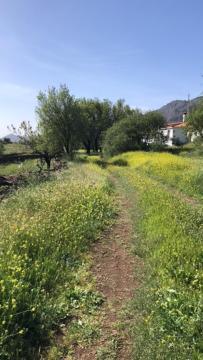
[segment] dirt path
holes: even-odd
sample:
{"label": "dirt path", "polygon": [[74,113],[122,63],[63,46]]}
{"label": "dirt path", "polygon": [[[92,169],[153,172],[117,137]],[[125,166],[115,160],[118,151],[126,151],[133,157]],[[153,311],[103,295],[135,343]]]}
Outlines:
{"label": "dirt path", "polygon": [[102,317],[101,336],[98,341],[88,348],[77,347],[75,352],[74,359],[86,360],[105,359],[110,359],[127,360],[131,359],[131,344],[130,337],[128,333],[128,320],[126,319],[124,323],[124,328],[122,331],[117,325],[119,319],[119,315],[123,308],[132,297],[135,289],[138,285],[134,276],[135,266],[135,257],[130,254],[131,248],[131,243],[133,231],[132,224],[128,209],[130,205],[129,200],[119,194],[118,199],[120,210],[115,224],[109,229],[104,232],[99,242],[96,243],[92,251],[93,261],[92,273],[96,277],[97,289],[102,293],[105,300],[102,309]]}

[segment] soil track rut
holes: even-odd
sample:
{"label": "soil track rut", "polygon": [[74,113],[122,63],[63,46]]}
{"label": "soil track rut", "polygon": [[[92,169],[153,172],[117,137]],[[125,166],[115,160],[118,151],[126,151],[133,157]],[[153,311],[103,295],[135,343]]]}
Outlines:
{"label": "soil track rut", "polygon": [[105,348],[106,344],[113,339],[118,338],[118,344],[112,355],[103,355],[102,359],[110,359],[127,360],[131,359],[131,342],[128,330],[128,319],[125,320],[124,329],[121,331],[116,325],[119,319],[119,314],[122,309],[133,296],[134,290],[138,285],[134,276],[135,262],[136,258],[131,255],[131,243],[133,231],[132,224],[128,209],[130,205],[129,200],[122,195],[118,195],[119,211],[116,221],[113,226],[105,231],[100,239],[94,246],[92,251],[93,261],[93,266],[92,270],[93,274],[96,278],[97,288],[103,295],[105,301],[102,310],[102,323],[101,336],[98,341],[88,348],[76,347],[75,352],[74,359],[87,360],[94,360],[98,359],[98,349]]}

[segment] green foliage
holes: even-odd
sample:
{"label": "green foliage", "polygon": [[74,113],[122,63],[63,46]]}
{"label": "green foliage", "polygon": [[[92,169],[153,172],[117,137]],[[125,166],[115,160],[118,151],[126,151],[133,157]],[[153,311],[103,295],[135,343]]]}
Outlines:
{"label": "green foliage", "polygon": [[141,122],[142,115],[138,113],[138,115],[131,117],[126,118],[114,124],[106,133],[104,140],[104,154],[107,156],[112,156],[120,153],[126,151],[132,150],[136,150],[141,148],[141,141],[142,139],[139,132],[139,125]]}
{"label": "green foliage", "polygon": [[119,158],[117,158],[111,162],[112,165],[119,166],[128,166],[128,164],[127,160],[123,159],[118,157]]}
{"label": "green foliage", "polygon": [[164,126],[164,121],[163,116],[155,112],[149,112],[144,115],[137,111],[132,115],[125,118],[114,124],[106,133],[104,140],[104,153],[108,156],[112,156],[124,152],[134,150],[148,149],[150,139],[154,139],[160,137],[159,129]]}
{"label": "green foliage", "polygon": [[15,175],[22,175],[31,171],[37,171],[37,161],[35,160],[26,160],[26,161],[19,163],[14,163],[4,164],[0,165],[0,175],[4,176]]}
{"label": "green foliage", "polygon": [[112,110],[113,123],[116,122],[117,122],[131,115],[136,112],[138,111],[136,110],[131,109],[129,105],[125,104],[125,100],[123,99],[118,99],[116,103],[113,105]]}
{"label": "green foliage", "polygon": [[112,104],[107,100],[101,101],[97,99],[79,99],[78,103],[80,110],[81,121],[82,123],[80,138],[88,154],[92,150],[96,152],[101,148],[101,137],[103,132],[112,125],[112,116],[111,112]]}
{"label": "green foliage", "polygon": [[39,347],[46,343],[50,336],[50,332],[59,322],[72,316],[77,308],[91,306],[90,311],[101,303],[101,298],[86,286],[81,292],[79,285],[81,277],[79,269],[84,262],[84,255],[92,242],[108,222],[112,215],[112,205],[110,200],[104,172],[94,165],[80,165],[80,169],[76,166],[56,180],[33,187],[24,189],[20,191],[2,203],[0,209],[0,243],[1,247],[0,276],[0,356],[1,360],[22,359],[31,359],[39,357]]}
{"label": "green foliage", "polygon": [[0,155],[3,154],[4,150],[4,145],[2,141],[0,141]]}
{"label": "green foliage", "polygon": [[45,151],[55,153],[60,151],[64,151],[71,155],[76,146],[78,141],[78,134],[80,127],[80,122],[79,109],[76,102],[75,98],[71,95],[68,89],[65,85],[61,85],[58,91],[55,87],[48,89],[47,93],[40,92],[38,96],[38,105],[36,109],[37,114],[39,119],[38,125],[41,138],[39,144],[41,143],[43,150],[47,148],[49,149]]}
{"label": "green foliage", "polygon": [[203,102],[201,101],[192,112],[189,116],[187,120],[187,127],[189,131],[189,132],[194,133],[198,136],[202,137],[203,139]]}
{"label": "green foliage", "polygon": [[[138,316],[134,330],[134,359],[202,359],[203,352],[202,345],[203,327],[202,279],[203,269],[202,264],[203,248],[203,213],[202,206],[189,203],[176,194],[171,188],[163,185],[158,178],[154,178],[152,171],[164,175],[163,180],[167,182],[167,176],[171,179],[179,173],[180,178],[183,171],[181,164],[185,166],[184,160],[177,157],[171,157],[169,165],[168,154],[152,154],[149,163],[149,154],[131,154],[122,155],[134,168],[119,169],[115,170],[120,177],[126,179],[126,187],[135,189],[137,194],[137,209],[139,216],[136,220],[136,240],[135,244],[136,252],[145,257],[146,277],[141,290],[136,294],[134,308]],[[188,177],[190,176],[190,167],[184,170]],[[146,172],[146,166],[151,170]],[[175,173],[170,170],[174,169]]]}

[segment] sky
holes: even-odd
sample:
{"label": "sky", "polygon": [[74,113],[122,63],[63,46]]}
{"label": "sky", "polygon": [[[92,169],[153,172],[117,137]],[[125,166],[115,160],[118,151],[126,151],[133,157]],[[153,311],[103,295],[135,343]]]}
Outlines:
{"label": "sky", "polygon": [[71,93],[78,97],[89,97],[107,98],[114,102],[119,98],[124,98],[129,105],[143,110],[156,109],[175,99],[186,99],[189,93],[192,98],[200,95],[203,90],[203,48],[202,42],[203,36],[203,0],[74,0],[0,0],[0,137],[9,133],[7,126],[13,124],[17,126],[23,121],[30,121],[35,127],[36,121],[35,108],[37,104],[37,95],[40,90],[45,91],[52,86],[57,87],[61,84],[67,84]]}

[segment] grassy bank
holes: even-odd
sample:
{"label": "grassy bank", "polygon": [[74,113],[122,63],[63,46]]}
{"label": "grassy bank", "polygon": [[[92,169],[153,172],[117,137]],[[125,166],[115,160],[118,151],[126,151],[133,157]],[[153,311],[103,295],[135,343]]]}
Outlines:
{"label": "grassy bank", "polygon": [[[145,259],[146,276],[142,288],[136,296],[134,304],[134,311],[138,314],[139,320],[134,328],[134,343],[135,351],[133,359],[202,359],[203,353],[202,335],[203,311],[202,293],[203,275],[203,263],[202,259],[203,253],[203,211],[202,206],[194,206],[189,204],[172,192],[167,190],[167,185],[177,186],[181,190],[183,186],[178,186],[177,178],[185,181],[182,171],[184,167],[186,180],[184,189],[188,193],[200,197],[199,188],[191,189],[191,179],[195,176],[198,165],[194,164],[191,168],[187,160],[165,154],[156,154],[133,153],[122,155],[122,159],[128,160],[129,167],[113,169],[114,174],[119,178],[124,190],[129,194],[135,191],[137,199],[133,215],[136,237],[135,246],[136,252]],[[166,186],[162,186],[163,182]]]}
{"label": "grassy bank", "polygon": [[0,207],[0,243],[1,249],[0,260],[0,356],[1,360],[16,359],[32,359],[40,357],[40,345],[48,346],[51,332],[61,321],[72,317],[76,308],[85,307],[88,301],[92,302],[94,306],[97,302],[97,297],[87,285],[85,290],[80,290],[80,269],[83,268],[85,255],[91,243],[108,223],[112,215],[112,204],[109,193],[109,185],[105,173],[94,165],[72,166],[69,171],[65,172],[55,180],[36,186],[20,190],[13,196],[3,201]]}

